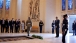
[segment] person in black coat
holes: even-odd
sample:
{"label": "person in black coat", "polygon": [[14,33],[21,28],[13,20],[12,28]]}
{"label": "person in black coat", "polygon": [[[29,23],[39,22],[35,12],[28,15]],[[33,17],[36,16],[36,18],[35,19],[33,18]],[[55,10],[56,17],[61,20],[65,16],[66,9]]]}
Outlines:
{"label": "person in black coat", "polygon": [[68,23],[67,16],[68,18],[67,14],[62,17],[64,18],[63,21],[62,27],[63,25],[62,30],[62,42],[65,43],[65,39],[68,29]]}
{"label": "person in black coat", "polygon": [[1,18],[0,20],[0,30],[1,28]]}
{"label": "person in black coat", "polygon": [[40,31],[41,34],[42,32],[42,27],[44,24],[41,20],[39,23]]}
{"label": "person in black coat", "polygon": [[76,27],[76,22],[74,21],[72,25],[73,35],[73,36],[76,35],[75,33]]}
{"label": "person in black coat", "polygon": [[4,17],[3,19],[2,17],[1,24],[1,33],[4,33],[5,23]]}
{"label": "person in black coat", "polygon": [[15,33],[18,33],[18,22],[16,18],[15,23]]}
{"label": "person in black coat", "polygon": [[20,30],[20,25],[21,23],[19,18],[17,24],[18,22],[18,33]]}
{"label": "person in black coat", "polygon": [[0,20],[0,27],[1,25],[1,18]]}
{"label": "person in black coat", "polygon": [[9,22],[7,18],[5,21],[5,23],[6,33],[10,32],[9,31]]}
{"label": "person in black coat", "polygon": [[52,34],[54,34],[55,23],[53,19],[52,26]]}
{"label": "person in black coat", "polygon": [[60,19],[59,21],[58,17],[56,17],[55,24],[56,33],[56,37],[59,37],[59,27]]}
{"label": "person in black coat", "polygon": [[1,25],[1,18],[0,20],[0,27]]}
{"label": "person in black coat", "polygon": [[12,17],[12,19],[9,24],[10,24],[10,33],[13,33],[14,23],[14,19]]}

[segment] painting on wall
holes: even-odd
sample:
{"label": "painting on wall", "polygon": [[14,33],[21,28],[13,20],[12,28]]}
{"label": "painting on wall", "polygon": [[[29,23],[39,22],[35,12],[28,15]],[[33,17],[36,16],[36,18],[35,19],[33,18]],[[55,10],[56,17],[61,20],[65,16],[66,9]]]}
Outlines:
{"label": "painting on wall", "polygon": [[39,21],[40,19],[40,0],[31,0],[29,4],[31,5],[29,7],[30,9],[29,15],[32,21]]}
{"label": "painting on wall", "polygon": [[0,19],[2,15],[3,3],[4,0],[0,0]]}
{"label": "painting on wall", "polygon": [[73,8],[73,0],[68,0],[68,10],[72,10]]}
{"label": "painting on wall", "polygon": [[66,9],[66,0],[62,0],[62,11],[65,11]]}

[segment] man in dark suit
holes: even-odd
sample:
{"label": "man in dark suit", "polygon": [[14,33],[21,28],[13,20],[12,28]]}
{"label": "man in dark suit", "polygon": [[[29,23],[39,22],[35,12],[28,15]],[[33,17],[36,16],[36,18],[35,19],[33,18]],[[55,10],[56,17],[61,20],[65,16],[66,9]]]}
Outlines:
{"label": "man in dark suit", "polygon": [[76,21],[74,21],[72,25],[73,35],[73,36],[76,35],[76,32],[75,34],[76,31],[75,32],[76,29]]}
{"label": "man in dark suit", "polygon": [[20,19],[18,19],[18,33],[20,30],[20,23],[21,25]]}
{"label": "man in dark suit", "polygon": [[68,29],[68,23],[67,16],[68,18],[67,14],[63,16],[64,20],[63,18],[63,22],[62,26],[63,24],[62,31],[62,42],[65,43],[65,39]]}
{"label": "man in dark suit", "polygon": [[56,37],[59,37],[59,25],[60,21],[57,16],[55,22],[56,33]]}
{"label": "man in dark suit", "polygon": [[16,18],[15,23],[15,33],[18,33],[18,22]]}
{"label": "man in dark suit", "polygon": [[4,17],[3,19],[2,17],[1,24],[1,33],[4,33],[5,23]]}
{"label": "man in dark suit", "polygon": [[0,26],[1,24],[1,18],[0,20]]}
{"label": "man in dark suit", "polygon": [[12,17],[12,20],[10,22],[10,34],[12,32],[13,33],[14,21]]}
{"label": "man in dark suit", "polygon": [[9,22],[7,18],[5,21],[5,23],[6,33],[10,32],[9,31]]}
{"label": "man in dark suit", "polygon": [[40,21],[39,24],[40,29],[40,33],[42,33],[42,26],[44,25],[42,21]]}

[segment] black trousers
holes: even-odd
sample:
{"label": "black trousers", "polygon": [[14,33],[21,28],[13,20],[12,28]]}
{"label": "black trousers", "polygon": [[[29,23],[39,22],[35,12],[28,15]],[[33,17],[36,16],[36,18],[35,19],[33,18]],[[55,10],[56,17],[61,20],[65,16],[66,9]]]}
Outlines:
{"label": "black trousers", "polygon": [[10,26],[6,27],[6,32],[9,32],[9,27]]}
{"label": "black trousers", "polygon": [[1,33],[4,33],[4,29],[5,27],[3,23],[1,26]]}
{"label": "black trousers", "polygon": [[65,39],[67,32],[68,31],[61,31],[65,33],[63,34],[62,35],[62,42],[65,43]]}
{"label": "black trousers", "polygon": [[59,37],[59,28],[57,26],[56,31],[56,37]]}
{"label": "black trousers", "polygon": [[18,33],[20,30],[20,26],[18,26]]}
{"label": "black trousers", "polygon": [[10,32],[14,33],[13,32],[13,26],[10,26]]}
{"label": "black trousers", "polygon": [[42,26],[40,26],[40,33],[42,33]]}
{"label": "black trousers", "polygon": [[18,33],[18,27],[15,27],[15,33]]}
{"label": "black trousers", "polygon": [[54,27],[52,27],[52,35],[54,32]]}

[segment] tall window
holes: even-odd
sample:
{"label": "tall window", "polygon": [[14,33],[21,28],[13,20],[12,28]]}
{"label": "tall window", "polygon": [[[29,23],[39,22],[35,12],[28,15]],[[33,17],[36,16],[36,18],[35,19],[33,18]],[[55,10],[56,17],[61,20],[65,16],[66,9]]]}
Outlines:
{"label": "tall window", "polygon": [[62,10],[63,12],[66,8],[66,0],[62,0]]}
{"label": "tall window", "polygon": [[10,0],[6,0],[6,5],[5,9],[8,10],[9,10],[10,6]]}
{"label": "tall window", "polygon": [[4,8],[3,7],[3,1],[5,0],[0,0],[0,9]]}
{"label": "tall window", "polygon": [[72,10],[73,6],[73,0],[68,0],[68,10]]}

